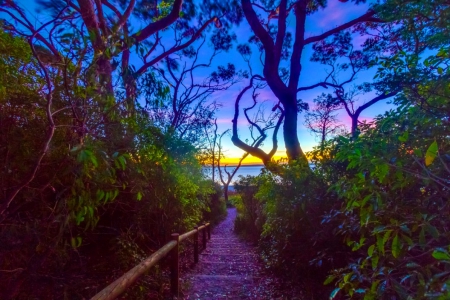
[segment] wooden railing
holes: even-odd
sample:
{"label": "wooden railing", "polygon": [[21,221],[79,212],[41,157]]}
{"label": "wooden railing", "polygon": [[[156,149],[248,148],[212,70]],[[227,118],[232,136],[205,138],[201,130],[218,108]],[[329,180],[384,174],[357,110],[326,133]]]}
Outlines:
{"label": "wooden railing", "polygon": [[199,246],[198,248],[199,231],[202,231],[202,245],[204,250],[206,247],[206,241],[210,239],[210,223],[207,223],[201,226],[196,226],[194,230],[188,232],[181,235],[177,233],[172,234],[172,240],[132,269],[116,280],[94,296],[90,300],[110,300],[115,299],[123,293],[129,287],[136,282],[138,278],[147,272],[151,268],[157,264],[160,260],[170,253],[170,262],[171,292],[173,296],[178,297],[179,291],[179,243],[192,236],[194,240],[194,262],[197,263],[199,258]]}

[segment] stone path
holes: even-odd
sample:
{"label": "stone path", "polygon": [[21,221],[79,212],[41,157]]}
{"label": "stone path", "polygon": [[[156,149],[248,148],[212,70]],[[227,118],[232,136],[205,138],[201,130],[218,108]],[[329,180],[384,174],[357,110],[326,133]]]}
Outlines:
{"label": "stone path", "polygon": [[182,276],[181,280],[185,290],[183,299],[271,299],[270,290],[265,288],[270,279],[265,277],[262,271],[262,266],[258,260],[254,247],[251,246],[240,240],[233,231],[234,221],[236,217],[236,208],[230,208],[226,219],[211,231],[211,239],[207,245],[207,249],[202,252],[199,257],[199,262],[191,272]]}

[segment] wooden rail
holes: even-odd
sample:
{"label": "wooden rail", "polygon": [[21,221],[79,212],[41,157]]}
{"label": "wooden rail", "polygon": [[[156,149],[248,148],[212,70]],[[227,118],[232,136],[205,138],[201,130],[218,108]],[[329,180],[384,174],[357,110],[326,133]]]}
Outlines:
{"label": "wooden rail", "polygon": [[203,249],[206,249],[206,237],[210,238],[210,223],[206,223],[201,226],[196,226],[194,230],[188,232],[181,235],[177,233],[172,234],[172,240],[132,269],[106,287],[101,291],[91,298],[91,300],[110,300],[115,299],[123,293],[129,287],[136,282],[138,278],[159,262],[163,258],[170,253],[171,257],[170,265],[171,273],[171,293],[178,298],[179,290],[179,243],[193,235],[194,241],[194,262],[198,263],[198,252],[199,254],[198,243],[199,231],[202,231],[202,239]]}

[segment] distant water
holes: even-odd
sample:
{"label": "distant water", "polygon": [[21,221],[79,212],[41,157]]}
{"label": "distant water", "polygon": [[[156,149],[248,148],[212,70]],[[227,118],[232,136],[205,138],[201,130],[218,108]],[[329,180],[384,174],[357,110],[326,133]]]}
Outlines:
{"label": "distant water", "polygon": [[[253,166],[241,166],[237,171],[234,177],[233,178],[232,184],[235,182],[239,180],[240,175],[244,176],[244,177],[248,175],[255,176],[259,175],[263,166],[257,166],[251,165]],[[204,167],[203,169],[206,175],[210,178],[212,177],[212,171],[211,167]],[[230,173],[233,171],[234,167],[227,167],[227,169]],[[216,170],[216,177],[219,178],[218,176],[217,169]],[[225,173],[225,178],[227,178],[226,175]]]}

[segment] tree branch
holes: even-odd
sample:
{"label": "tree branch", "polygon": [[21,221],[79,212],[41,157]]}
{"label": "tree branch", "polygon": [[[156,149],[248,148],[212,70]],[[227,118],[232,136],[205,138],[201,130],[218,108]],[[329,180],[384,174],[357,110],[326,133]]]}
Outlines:
{"label": "tree branch", "polygon": [[265,165],[269,163],[272,156],[264,152],[262,149],[258,148],[264,139],[258,139],[256,143],[252,146],[247,144],[240,139],[238,135],[238,129],[237,129],[239,114],[239,107],[240,101],[246,92],[253,87],[253,81],[256,79],[263,80],[260,76],[256,75],[251,78],[249,85],[244,88],[239,94],[235,102],[235,110],[234,117],[232,121],[233,125],[232,134],[232,141],[234,145],[241,149],[262,160]]}
{"label": "tree branch", "polygon": [[303,50],[305,43],[304,37],[305,31],[305,26],[307,11],[306,12],[307,1],[297,2],[294,8],[295,12],[296,19],[295,40],[293,47],[291,59],[290,64],[290,74],[288,86],[291,91],[295,91],[298,87],[298,83],[301,71],[301,59]]}
{"label": "tree branch", "polygon": [[394,96],[400,92],[400,90],[394,90],[396,91],[388,92],[390,93],[380,95],[372,99],[359,107],[358,108],[355,112],[355,115],[359,116],[360,113],[364,110],[376,103],[380,101],[391,97]]}
{"label": "tree branch", "polygon": [[281,54],[283,46],[285,36],[286,32],[286,25],[287,11],[286,13],[287,0],[281,0],[280,6],[279,7],[278,28],[275,45],[275,58],[277,62],[277,67],[280,62]]}
{"label": "tree branch", "polygon": [[152,60],[144,64],[136,73],[137,75],[141,75],[142,74],[150,67],[170,55],[191,45],[201,34],[207,27],[207,26],[213,22],[217,19],[217,17],[213,17],[204,24],[202,26],[191,38],[190,40],[185,43],[178,46],[172,48],[162,53]]}
{"label": "tree branch", "polygon": [[378,18],[374,18],[372,17],[376,14],[375,11],[369,10],[367,13],[353,20],[339,26],[320,35],[311,37],[305,39],[305,45],[323,40],[332,35],[338,33],[355,25],[362,22],[384,22]]}
{"label": "tree branch", "polygon": [[176,21],[179,17],[182,8],[183,0],[175,0],[173,6],[172,11],[165,17],[155,22],[150,24],[144,28],[139,32],[132,35],[132,36],[138,43],[146,39],[150,36],[161,30],[166,28]]}

